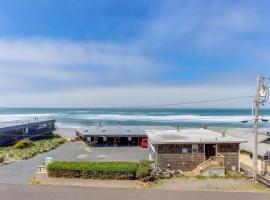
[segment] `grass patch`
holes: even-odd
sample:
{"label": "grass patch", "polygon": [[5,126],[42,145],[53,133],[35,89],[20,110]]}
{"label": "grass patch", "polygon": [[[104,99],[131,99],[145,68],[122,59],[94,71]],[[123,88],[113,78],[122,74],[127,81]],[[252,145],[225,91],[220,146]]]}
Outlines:
{"label": "grass patch", "polygon": [[202,180],[208,179],[213,177],[201,176],[203,175],[198,175],[194,177],[197,179]]}
{"label": "grass patch", "polygon": [[270,189],[265,186],[260,184],[261,183],[255,183],[251,185],[251,188],[255,190],[255,191],[264,192],[270,192]]}
{"label": "grass patch", "polygon": [[23,160],[28,159],[39,154],[44,153],[56,148],[57,147],[62,144],[66,141],[62,138],[47,138],[49,139],[44,139],[35,141],[25,142],[25,140],[21,141],[18,141],[15,145],[6,147],[0,147],[0,157],[4,159],[5,162],[9,162],[17,160]]}
{"label": "grass patch", "polygon": [[136,173],[138,170],[139,165],[135,162],[74,162],[58,161],[54,161],[48,165],[48,175],[51,177],[62,177],[73,178],[96,179],[135,179],[136,175]]}
{"label": "grass patch", "polygon": [[38,185],[42,182],[38,180],[34,177],[31,177],[30,182],[29,180],[29,184],[34,185]]}
{"label": "grass patch", "polygon": [[183,174],[178,174],[174,176],[176,177],[174,178],[181,179],[188,179],[189,177]]}
{"label": "grass patch", "polygon": [[166,179],[158,179],[156,180],[151,182],[147,182],[147,186],[146,184],[145,188],[155,188],[160,187],[168,180]]}
{"label": "grass patch", "polygon": [[214,174],[209,176],[206,176],[198,175],[194,177],[197,179],[203,180],[208,179],[218,179],[216,178],[221,179],[240,179],[244,177],[240,174],[236,172],[233,172],[225,170],[225,174],[224,178],[223,176],[218,176]]}
{"label": "grass patch", "polygon": [[243,190],[251,191],[262,192],[270,192],[270,189],[263,185],[257,182],[253,182],[246,186],[240,186],[240,189]]}
{"label": "grass patch", "polygon": [[225,170],[225,178],[230,179],[238,179],[244,177],[242,175],[236,172],[232,172],[227,170]]}

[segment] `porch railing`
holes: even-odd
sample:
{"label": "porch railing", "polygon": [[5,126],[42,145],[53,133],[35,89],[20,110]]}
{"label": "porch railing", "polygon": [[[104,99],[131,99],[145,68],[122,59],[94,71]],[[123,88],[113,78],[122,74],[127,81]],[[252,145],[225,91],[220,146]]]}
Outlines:
{"label": "porch railing", "polygon": [[224,167],[224,156],[220,154],[215,155],[217,156],[212,156],[208,159],[202,163],[197,166],[193,171],[194,174],[197,175],[201,175],[201,173],[208,169],[210,169],[212,167]]}

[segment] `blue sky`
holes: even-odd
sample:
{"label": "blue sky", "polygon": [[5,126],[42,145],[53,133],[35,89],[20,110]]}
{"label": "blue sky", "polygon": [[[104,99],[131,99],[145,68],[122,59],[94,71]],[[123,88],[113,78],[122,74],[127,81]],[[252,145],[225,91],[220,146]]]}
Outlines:
{"label": "blue sky", "polygon": [[[260,73],[266,76],[270,76],[270,40],[269,36],[270,28],[269,1],[205,0],[158,1],[144,0],[132,1],[108,0],[104,1],[76,0],[0,0],[0,69],[2,77],[0,81],[0,91],[4,96],[0,101],[0,106],[31,107],[81,107],[126,106],[171,103],[193,100],[248,95],[253,94],[256,74]],[[232,102],[229,104],[201,105],[207,107],[245,107],[250,106],[251,102]]]}

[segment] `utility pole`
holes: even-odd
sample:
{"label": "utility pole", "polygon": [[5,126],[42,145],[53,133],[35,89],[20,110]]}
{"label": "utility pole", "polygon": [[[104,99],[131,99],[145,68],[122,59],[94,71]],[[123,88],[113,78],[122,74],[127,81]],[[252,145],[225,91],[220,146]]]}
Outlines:
{"label": "utility pole", "polygon": [[253,179],[256,179],[257,169],[257,160],[258,142],[258,127],[259,117],[260,101],[260,97],[261,79],[262,79],[260,75],[257,76],[256,90],[255,107],[255,114],[254,125],[253,130],[254,128],[253,139]]}
{"label": "utility pole", "polygon": [[259,75],[257,77],[256,92],[255,105],[255,109],[254,126],[253,129],[254,133],[253,134],[253,179],[256,179],[257,169],[258,143],[258,134],[260,109],[260,104],[264,105],[268,100],[269,94],[269,87],[268,87],[264,84],[264,80],[270,80],[269,78],[263,77]]}

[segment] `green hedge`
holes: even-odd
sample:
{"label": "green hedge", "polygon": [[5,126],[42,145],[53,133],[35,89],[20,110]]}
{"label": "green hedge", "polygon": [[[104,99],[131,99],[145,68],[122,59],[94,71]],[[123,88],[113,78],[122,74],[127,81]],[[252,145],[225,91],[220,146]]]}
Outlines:
{"label": "green hedge", "polygon": [[48,165],[48,175],[51,177],[64,177],[73,178],[96,179],[132,179],[136,178],[136,173],[138,169],[138,163],[132,162],[74,162],[58,161],[54,161]]}

